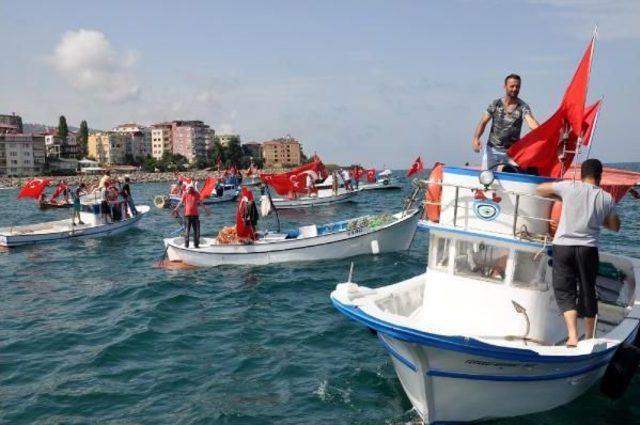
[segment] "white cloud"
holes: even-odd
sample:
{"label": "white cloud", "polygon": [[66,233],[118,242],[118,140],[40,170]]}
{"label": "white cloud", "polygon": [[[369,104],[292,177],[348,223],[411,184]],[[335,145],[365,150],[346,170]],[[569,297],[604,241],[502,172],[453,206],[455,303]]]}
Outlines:
{"label": "white cloud", "polygon": [[559,15],[568,22],[567,29],[574,35],[582,39],[587,38],[592,28],[597,24],[600,29],[600,36],[606,39],[640,39],[640,1],[636,0],[528,0],[532,3],[546,5],[552,8],[552,13]]}
{"label": "white cloud", "polygon": [[79,30],[66,32],[56,47],[50,60],[58,72],[76,89],[88,95],[112,102],[118,103],[139,98],[141,90],[132,73],[131,69],[137,59],[137,53],[132,51],[118,52],[111,45],[105,34],[99,31],[81,29]]}

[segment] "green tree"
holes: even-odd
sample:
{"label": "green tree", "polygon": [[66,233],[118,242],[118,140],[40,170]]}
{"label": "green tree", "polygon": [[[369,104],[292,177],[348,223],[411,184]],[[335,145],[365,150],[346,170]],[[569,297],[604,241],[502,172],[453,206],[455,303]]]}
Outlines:
{"label": "green tree", "polygon": [[58,132],[58,136],[64,141],[66,141],[68,136],[68,128],[65,116],[61,115],[59,118]]}
{"label": "green tree", "polygon": [[213,146],[211,150],[211,163],[213,167],[218,167],[216,166],[219,159],[221,164],[224,164],[226,160],[226,153],[224,148],[221,143],[219,137],[215,136]]}
{"label": "green tree", "polygon": [[149,155],[147,155],[147,156],[144,160],[142,165],[143,169],[147,172],[154,172],[157,167],[157,163],[156,159]]}
{"label": "green tree", "polygon": [[226,158],[230,165],[240,166],[243,156],[243,152],[240,141],[239,137],[234,136],[230,138],[225,150],[226,152]]}
{"label": "green tree", "polygon": [[89,136],[88,125],[86,121],[87,120],[83,120],[80,125],[79,132],[79,138],[78,143],[79,143],[81,147],[82,152],[81,150],[80,156],[82,156],[87,155],[88,151],[88,138]]}

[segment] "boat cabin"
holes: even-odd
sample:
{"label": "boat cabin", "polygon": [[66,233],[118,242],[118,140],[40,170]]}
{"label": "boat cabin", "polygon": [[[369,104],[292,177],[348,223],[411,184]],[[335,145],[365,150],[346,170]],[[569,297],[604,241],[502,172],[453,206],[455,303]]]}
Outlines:
{"label": "boat cabin", "polygon": [[[426,280],[420,306],[414,313],[423,328],[443,334],[475,336],[490,339],[496,338],[510,341],[515,344],[559,345],[566,339],[564,320],[556,304],[552,286],[552,238],[549,227],[552,200],[535,195],[536,185],[551,179],[525,175],[498,172],[481,176],[481,171],[465,168],[445,167],[443,172],[440,221],[428,223],[430,234]],[[628,313],[633,302],[635,283],[633,265],[622,257],[602,254],[597,284],[599,303],[598,335],[603,335],[620,322]],[[448,316],[452,320],[441,320]]]}

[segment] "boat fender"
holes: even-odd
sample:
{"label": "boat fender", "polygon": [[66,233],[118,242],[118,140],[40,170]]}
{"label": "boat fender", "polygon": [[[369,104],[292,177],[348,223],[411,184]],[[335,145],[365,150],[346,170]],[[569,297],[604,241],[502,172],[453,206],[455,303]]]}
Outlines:
{"label": "boat fender", "polygon": [[442,187],[441,183],[443,178],[443,171],[444,163],[436,162],[433,167],[429,177],[430,184],[429,182],[425,195],[425,202],[426,206],[425,213],[426,217],[430,222],[438,223],[440,218],[441,205],[440,204],[442,191]]}
{"label": "boat fender", "polygon": [[630,383],[640,362],[640,348],[630,344],[622,343],[618,348],[607,368],[600,384],[600,389],[603,394],[612,399],[618,399],[624,394]]}
{"label": "boat fender", "polygon": [[562,208],[562,202],[558,201],[553,203],[550,213],[549,232],[551,236],[555,236],[560,219]]}

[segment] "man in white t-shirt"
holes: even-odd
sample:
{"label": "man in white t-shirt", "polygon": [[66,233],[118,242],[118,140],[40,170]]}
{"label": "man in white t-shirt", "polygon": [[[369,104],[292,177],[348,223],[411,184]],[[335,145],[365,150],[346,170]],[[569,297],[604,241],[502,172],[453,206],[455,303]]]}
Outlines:
{"label": "man in white t-shirt", "polygon": [[601,226],[617,232],[620,227],[620,220],[615,209],[615,203],[611,195],[599,187],[603,170],[601,162],[596,159],[588,159],[581,165],[581,181],[570,180],[540,184],[537,189],[540,195],[561,198],[563,202],[560,220],[553,242],[553,286],[557,304],[564,316],[568,333],[567,346],[574,347],[578,344],[577,321],[578,314],[584,318],[586,339],[594,337],[597,302],[595,286],[599,263],[598,242]]}

